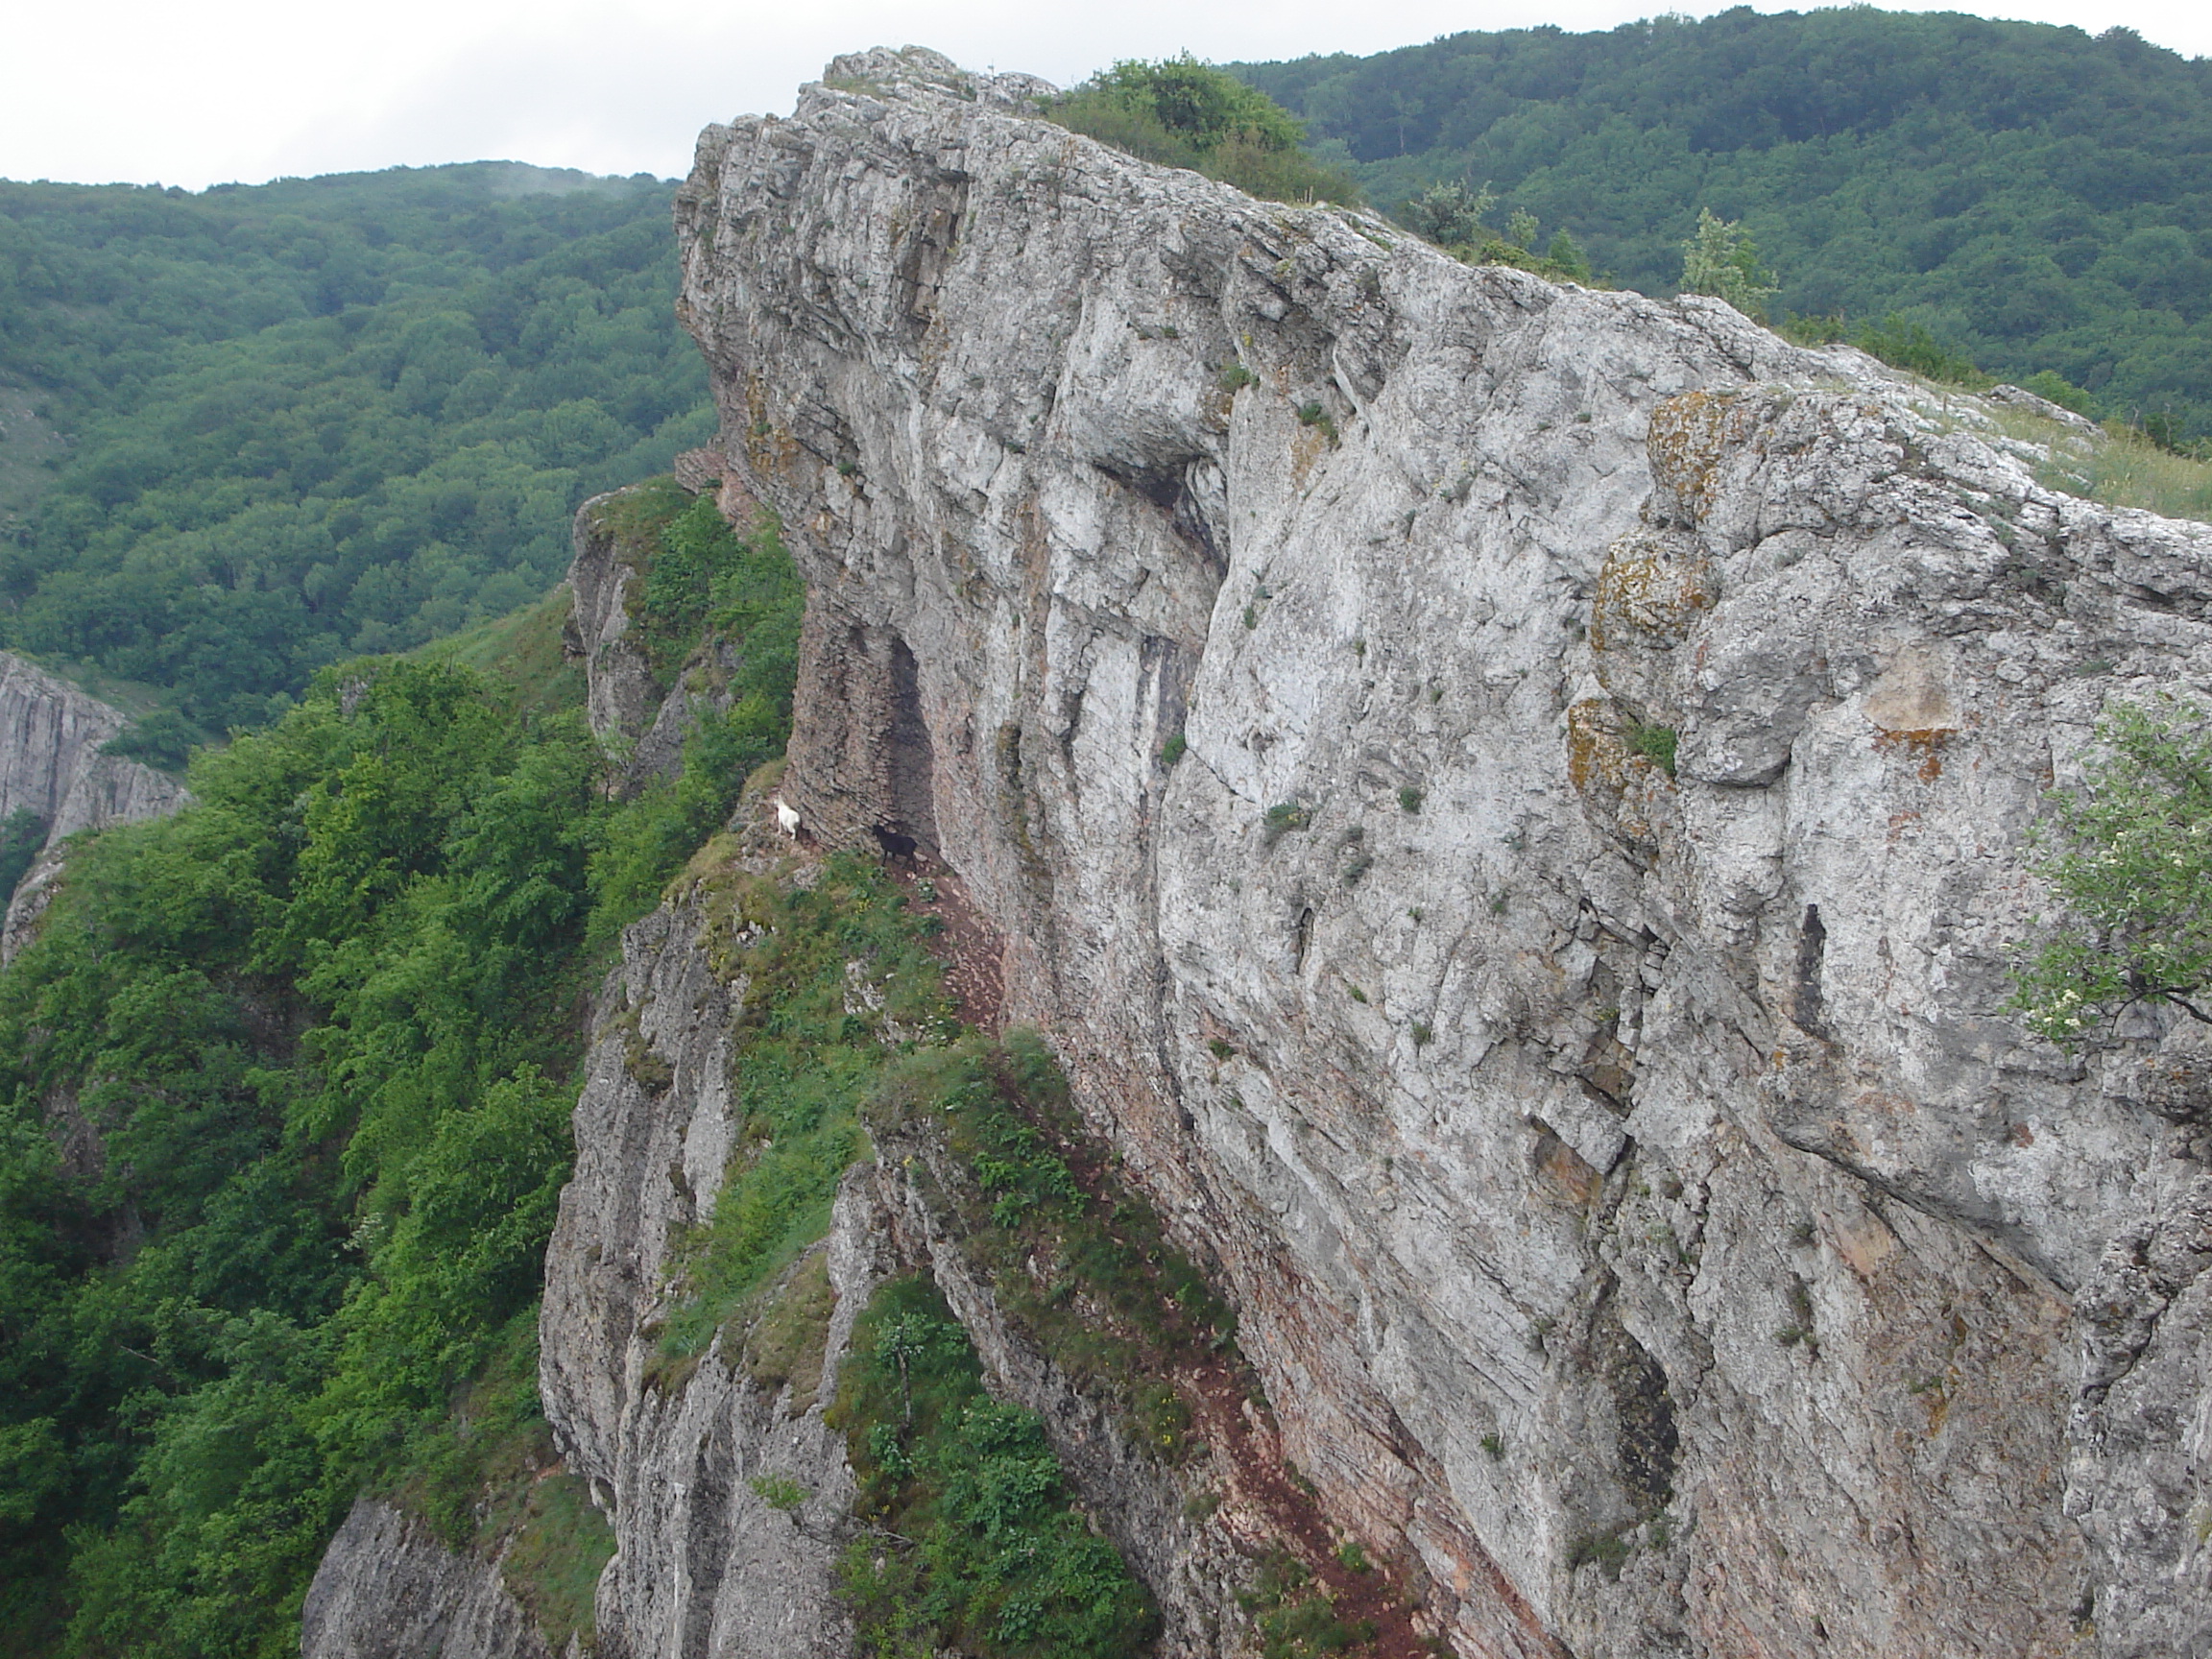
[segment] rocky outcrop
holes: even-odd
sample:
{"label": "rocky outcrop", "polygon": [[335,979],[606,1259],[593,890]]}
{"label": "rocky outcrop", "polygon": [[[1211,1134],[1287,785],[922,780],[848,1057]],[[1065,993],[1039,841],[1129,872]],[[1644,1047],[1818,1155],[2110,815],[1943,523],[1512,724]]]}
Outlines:
{"label": "rocky outcrop", "polygon": [[647,658],[631,637],[629,611],[631,590],[639,578],[637,562],[615,526],[607,521],[602,511],[615,496],[607,494],[586,502],[577,514],[573,531],[573,556],[567,578],[573,605],[563,637],[568,656],[582,659],[587,674],[587,716],[593,732],[604,741],[627,746],[633,753],[651,729],[662,696]]}
{"label": "rocky outcrop", "polygon": [[[576,1116],[577,1163],[549,1249],[541,1339],[541,1397],[570,1468],[587,1479],[616,1531],[617,1552],[599,1585],[597,1651],[613,1656],[687,1653],[823,1656],[851,1653],[852,1627],[834,1591],[853,1489],[841,1437],[822,1422],[853,1322],[890,1260],[874,1206],[860,1184],[847,1185],[829,1239],[786,1277],[789,1286],[819,1271],[832,1296],[819,1345],[806,1349],[803,1374],[763,1383],[742,1350],[743,1327],[721,1333],[704,1355],[671,1368],[661,1347],[661,1318],[684,1294],[675,1255],[681,1229],[710,1214],[739,1131],[728,1069],[731,1023],[744,994],[716,975],[699,938],[707,918],[696,904],[671,904],[632,927],[606,995]],[[754,1482],[790,1481],[804,1501],[780,1508]]]}
{"label": "rocky outcrop", "polygon": [[359,1499],[331,1544],[307,1593],[302,1615],[301,1659],[419,1659],[425,1655],[469,1656],[473,1659],[554,1659],[531,1618],[503,1584],[498,1566],[448,1550],[419,1519],[376,1499]]}
{"label": "rocky outcrop", "polygon": [[62,842],[75,833],[173,813],[189,799],[186,790],[163,773],[132,760],[101,752],[130,725],[130,716],[11,653],[0,652],[0,819],[28,809],[43,828],[44,843],[39,855],[18,884],[0,926],[0,964],[12,958],[27,943],[51,898],[62,865]]}
{"label": "rocky outcrop", "polygon": [[[1011,1011],[1050,1030],[1085,1110],[1231,1290],[1293,1456],[1338,1520],[1418,1575],[1431,1610],[1464,1654],[2170,1653],[2208,1638],[2202,1341],[2207,1246],[2199,1094],[2163,1109],[2141,1076],[2176,1040],[2147,1016],[2110,1051],[2073,1059],[2031,1039],[2007,1013],[2006,951],[2037,909],[2025,835],[2112,701],[2212,682],[2212,532],[2054,494],[1966,402],[1924,394],[1854,352],[1796,350],[1715,301],[1592,292],[1455,262],[1357,212],[1260,204],[1199,178],[1136,163],[1025,112],[1033,86],[911,52],[841,60],[790,117],[709,129],[681,200],[685,317],[711,363],[727,462],[781,517],[810,589],[788,795],[828,840],[899,822],[952,865],[1006,938]],[[637,1322],[675,1158],[697,1202],[721,1153],[695,1116],[631,1160],[644,1183],[589,1230],[603,1290],[571,1299],[576,1343],[617,1350]],[[547,1363],[606,1480],[656,1411],[635,1388],[564,1383]]]}
{"label": "rocky outcrop", "polygon": [[[1285,1544],[1286,1528],[1236,1454],[1255,1437],[1243,1396],[1197,1401],[1193,1452],[1166,1459],[1134,1431],[1125,1407],[1074,1382],[999,1305],[994,1272],[972,1256],[971,1234],[991,1201],[929,1122],[875,1124],[871,1154],[846,1175],[827,1238],[726,1321],[698,1354],[670,1352],[668,1319],[698,1292],[689,1230],[711,1215],[730,1169],[745,1163],[731,1045],[743,1024],[760,1020],[748,979],[733,970],[727,904],[713,890],[738,868],[770,872],[783,855],[771,830],[722,838],[689,889],[626,933],[623,963],[605,990],[576,1120],[577,1165],[550,1247],[541,1335],[541,1396],[569,1468],[587,1477],[618,1542],[597,1594],[598,1650],[621,1655],[669,1652],[851,1654],[855,1633],[839,1599],[839,1560],[863,1534],[842,1436],[825,1422],[854,1320],[886,1276],[920,1271],[932,1275],[974,1342],[992,1394],[1036,1411],[1082,1508],[1150,1587],[1163,1619],[1158,1653],[1210,1659],[1249,1652],[1250,1619],[1240,1601],[1259,1556]],[[1270,1483],[1283,1487],[1280,1448],[1265,1430]],[[794,1329],[792,1314],[819,1329],[797,1344],[768,1334]],[[849,1017],[872,1021],[881,1007],[856,996]],[[887,1023],[882,1041],[913,1040]]]}
{"label": "rocky outcrop", "polygon": [[[573,605],[564,631],[564,651],[586,668],[586,715],[594,733],[621,760],[615,785],[626,794],[682,771],[684,744],[703,716],[727,712],[732,700],[727,687],[738,659],[731,644],[709,629],[666,686],[639,643],[632,613],[653,552],[618,513],[625,491],[587,500],[575,517],[568,582]],[[677,482],[694,493],[716,489],[718,506],[733,525],[750,526],[755,508],[736,480],[721,481],[717,469],[726,465],[714,451],[690,451],[678,458]]]}

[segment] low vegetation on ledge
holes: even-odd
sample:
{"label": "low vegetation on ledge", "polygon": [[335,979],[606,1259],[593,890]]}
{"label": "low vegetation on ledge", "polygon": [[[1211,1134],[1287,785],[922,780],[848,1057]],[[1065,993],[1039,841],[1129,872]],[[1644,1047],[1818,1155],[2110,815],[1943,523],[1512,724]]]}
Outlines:
{"label": "low vegetation on ledge", "polygon": [[1356,205],[1360,190],[1348,175],[1320,163],[1301,149],[1305,126],[1261,91],[1186,54],[1173,60],[1120,61],[1047,105],[1046,114],[1053,121],[1145,160],[1199,172],[1263,199],[1300,203],[1329,202]]}

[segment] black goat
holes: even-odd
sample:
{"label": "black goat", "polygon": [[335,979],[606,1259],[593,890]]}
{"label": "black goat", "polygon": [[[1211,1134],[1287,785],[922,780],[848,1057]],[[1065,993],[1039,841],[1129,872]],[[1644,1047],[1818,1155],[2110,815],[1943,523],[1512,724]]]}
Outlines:
{"label": "black goat", "polygon": [[871,824],[870,830],[877,840],[886,860],[896,858],[914,864],[919,842],[916,837],[897,832],[879,824]]}

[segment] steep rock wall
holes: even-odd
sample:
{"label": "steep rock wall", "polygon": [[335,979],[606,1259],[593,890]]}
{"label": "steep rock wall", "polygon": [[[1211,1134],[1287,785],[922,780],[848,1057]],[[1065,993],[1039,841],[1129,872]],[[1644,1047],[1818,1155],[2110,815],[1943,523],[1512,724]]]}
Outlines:
{"label": "steep rock wall", "polygon": [[502,1584],[498,1566],[451,1551],[418,1519],[387,1503],[366,1497],[355,1503],[319,1568],[303,1605],[301,1659],[418,1659],[423,1655],[451,1655],[455,1659],[552,1659],[551,1651],[526,1612]]}
{"label": "steep rock wall", "polygon": [[0,963],[12,958],[31,937],[36,920],[50,901],[61,865],[61,843],[71,834],[175,812],[190,797],[168,776],[135,761],[101,754],[103,746],[129,727],[130,716],[11,653],[0,651],[0,819],[28,808],[45,829],[42,853],[19,883],[0,926]]}
{"label": "steep rock wall", "polygon": [[[576,1119],[577,1164],[550,1245],[541,1333],[541,1396],[569,1470],[586,1477],[617,1539],[597,1594],[598,1652],[615,1654],[853,1653],[854,1629],[837,1593],[842,1551],[860,1532],[843,1438],[825,1422],[854,1319],[888,1274],[931,1273],[975,1344],[992,1393],[1035,1410],[1084,1508],[1150,1586],[1163,1616],[1161,1655],[1203,1659],[1251,1652],[1240,1597],[1254,1558],[1283,1541],[1265,1506],[1244,1492],[1220,1441],[1177,1463],[1162,1463],[1114,1409],[1071,1382],[998,1308],[989,1270],[971,1260],[954,1190],[982,1205],[972,1175],[927,1126],[883,1129],[840,1190],[828,1238],[721,1331],[696,1360],[671,1360],[661,1341],[665,1319],[690,1294],[685,1230],[711,1214],[742,1132],[729,1049],[751,990],[742,973],[731,978],[707,887],[693,887],[626,932],[623,963],[604,991]],[[776,1301],[818,1264],[833,1296],[820,1347],[787,1382],[759,1382],[752,1339]],[[774,831],[756,828],[740,862],[767,870],[781,856]],[[786,1513],[754,1485],[764,1479],[797,1482],[806,1501]]]}
{"label": "steep rock wall", "polygon": [[[626,932],[622,965],[600,1000],[599,1022],[576,1116],[577,1164],[550,1243],[541,1334],[541,1398],[571,1471],[586,1477],[615,1530],[617,1552],[602,1577],[597,1604],[599,1652],[610,1656],[757,1652],[827,1657],[851,1652],[851,1625],[833,1589],[853,1488],[841,1439],[822,1422],[853,1320],[887,1264],[880,1228],[861,1188],[849,1186],[823,1251],[836,1302],[817,1375],[762,1389],[723,1337],[695,1364],[669,1374],[658,1358],[681,1228],[710,1213],[738,1132],[728,1069],[730,1027],[744,990],[721,981],[699,944],[705,917],[695,905],[669,904]],[[808,1496],[795,1512],[779,1511],[751,1483],[763,1476],[796,1481]]]}
{"label": "steep rock wall", "polygon": [[[1277,206],[1117,156],[1025,112],[1034,82],[977,78],[915,52],[841,60],[790,117],[709,129],[680,203],[686,319],[711,363],[728,463],[779,514],[811,589],[788,795],[830,840],[895,822],[942,852],[1007,937],[1012,1012],[1050,1029],[1087,1111],[1232,1289],[1297,1463],[1377,1551],[1419,1564],[1430,1601],[1467,1654],[2172,1652],[2206,1639],[2201,1100],[2163,1109],[2139,1075],[2173,1035],[2145,1019],[2119,1052],[2075,1061],[2029,1039],[2005,1013],[2004,951],[2036,908],[2023,836],[2111,699],[2212,682],[2212,533],[2055,495],[1974,411],[1903,384],[1857,353],[1797,351],[1714,301],[1657,302],[1459,265],[1358,214]],[[1673,776],[1647,757],[1655,732],[1676,734]]]}

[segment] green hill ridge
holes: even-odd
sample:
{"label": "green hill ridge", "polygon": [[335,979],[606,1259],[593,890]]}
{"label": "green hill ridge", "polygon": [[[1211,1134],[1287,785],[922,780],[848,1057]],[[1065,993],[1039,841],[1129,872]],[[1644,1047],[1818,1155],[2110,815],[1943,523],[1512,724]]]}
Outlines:
{"label": "green hill ridge", "polygon": [[700,361],[675,326],[671,185],[494,162],[183,190],[0,181],[0,643],[82,674],[158,686],[204,735],[264,724],[302,691],[320,666],[360,653],[404,649],[517,609],[545,591],[566,567],[569,519],[584,497],[655,472],[713,429]]}
{"label": "green hill ridge", "polygon": [[1652,293],[1672,292],[1700,206],[1745,225],[1781,281],[1771,316],[1843,314],[1856,324],[1898,313],[1991,373],[2015,379],[2050,370],[2094,395],[2096,411],[2191,438],[2212,434],[2212,60],[2184,59],[2119,27],[2094,37],[2077,28],[1994,21],[1959,13],[1904,14],[1859,7],[1763,15],[1742,7],[1700,21],[1666,15],[1590,35],[1547,28],[1456,35],[1367,58],[1339,55],[1229,66],[1305,120],[1317,156],[1348,167],[1387,212],[1440,180],[1494,189],[1500,227],[1517,210],[1572,234],[1608,280]]}

